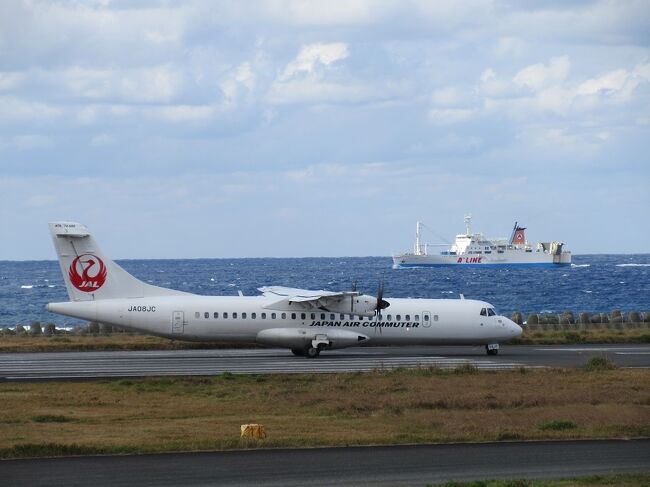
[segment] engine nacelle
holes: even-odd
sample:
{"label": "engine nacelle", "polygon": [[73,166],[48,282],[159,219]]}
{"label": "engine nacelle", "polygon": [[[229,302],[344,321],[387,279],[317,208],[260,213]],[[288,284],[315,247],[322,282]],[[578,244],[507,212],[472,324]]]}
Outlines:
{"label": "engine nacelle", "polygon": [[372,317],[375,315],[375,311],[377,304],[377,300],[375,297],[368,295],[350,295],[352,296],[347,296],[339,302],[333,305],[331,304],[326,307],[327,311],[338,313],[358,315],[368,317]]}
{"label": "engine nacelle", "polygon": [[276,346],[294,349],[300,349],[308,347],[315,341],[324,346],[323,348],[332,349],[338,349],[358,345],[368,340],[368,336],[363,334],[346,330],[337,329],[319,328],[318,330],[301,328],[275,328],[260,331],[257,335],[256,341],[266,345]]}

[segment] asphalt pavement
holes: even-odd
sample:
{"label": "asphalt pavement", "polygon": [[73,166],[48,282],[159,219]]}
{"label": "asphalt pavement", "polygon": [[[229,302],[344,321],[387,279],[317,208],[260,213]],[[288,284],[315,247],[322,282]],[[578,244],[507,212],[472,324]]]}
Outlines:
{"label": "asphalt pavement", "polygon": [[583,365],[592,356],[605,356],[621,367],[650,368],[650,345],[624,345],[604,345],[502,346],[498,356],[487,356],[483,347],[433,347],[373,347],[326,351],[315,359],[294,356],[286,349],[173,350],[169,351],[64,352],[50,353],[0,353],[0,380],[31,380],[158,376],[211,375],[225,373],[329,373],[367,371],[400,367],[429,367],[452,368],[468,363],[482,370],[510,369],[524,367],[575,367]]}
{"label": "asphalt pavement", "polygon": [[131,485],[145,486],[280,486],[285,487],[311,485],[328,486],[421,486],[455,480],[510,478],[558,478],[602,474],[650,472],[650,439],[640,440],[606,440],[519,442],[366,447],[259,450],[203,453],[176,453],[153,455],[99,456],[0,461],[0,484],[10,486],[76,486],[111,487]]}

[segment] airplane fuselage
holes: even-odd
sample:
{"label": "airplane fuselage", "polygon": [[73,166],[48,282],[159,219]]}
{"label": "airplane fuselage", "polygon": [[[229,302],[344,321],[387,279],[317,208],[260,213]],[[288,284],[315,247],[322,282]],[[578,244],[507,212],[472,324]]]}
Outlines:
{"label": "airplane fuselage", "polygon": [[110,299],[91,301],[52,303],[47,306],[50,311],[82,319],[96,321],[167,338],[192,341],[258,342],[273,344],[259,332],[282,329],[291,335],[290,329],[307,331],[310,336],[316,333],[332,336],[339,330],[363,336],[368,345],[401,344],[485,344],[502,342],[517,337],[521,329],[513,327],[509,319],[496,315],[492,316],[482,315],[481,311],[492,306],[482,301],[459,299],[386,299],[391,305],[380,318],[320,310],[292,309],[281,310],[268,308],[269,299],[263,296],[208,296],[186,295],[178,296]]}

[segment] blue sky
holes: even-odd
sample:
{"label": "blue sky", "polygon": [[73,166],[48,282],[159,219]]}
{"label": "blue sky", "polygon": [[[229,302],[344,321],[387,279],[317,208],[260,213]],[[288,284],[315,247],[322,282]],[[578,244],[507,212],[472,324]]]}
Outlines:
{"label": "blue sky", "polygon": [[[449,240],[464,229],[463,214],[472,212],[475,229],[494,237],[507,236],[515,220],[528,227],[529,241],[562,239],[574,253],[650,253],[650,3],[646,1],[383,1],[349,0],[342,2],[272,0],[255,2],[105,1],[7,1],[0,5],[0,260],[54,259],[46,222],[64,219],[85,222],[96,235],[106,253],[117,258],[143,258],[386,255],[412,247],[416,219]],[[430,233],[425,240],[435,243],[441,240]]]}

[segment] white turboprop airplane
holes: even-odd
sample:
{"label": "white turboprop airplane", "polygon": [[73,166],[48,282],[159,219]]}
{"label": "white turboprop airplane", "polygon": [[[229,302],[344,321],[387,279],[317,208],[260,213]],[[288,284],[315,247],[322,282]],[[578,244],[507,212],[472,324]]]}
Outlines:
{"label": "white turboprop airplane", "polygon": [[485,345],[488,355],[498,354],[499,343],[519,336],[523,329],[507,318],[496,314],[493,307],[486,302],[466,299],[383,299],[381,285],[376,298],[353,291],[334,292],[305,290],[274,286],[260,288],[261,296],[203,296],[154,286],[138,280],[104,255],[85,225],[71,222],[54,222],[49,225],[70,301],[47,304],[48,311],[82,319],[100,322],[171,339],[197,341],[252,342],[291,349],[294,354],[314,358],[324,349],[337,349],[360,345],[417,345],[452,344]]}

